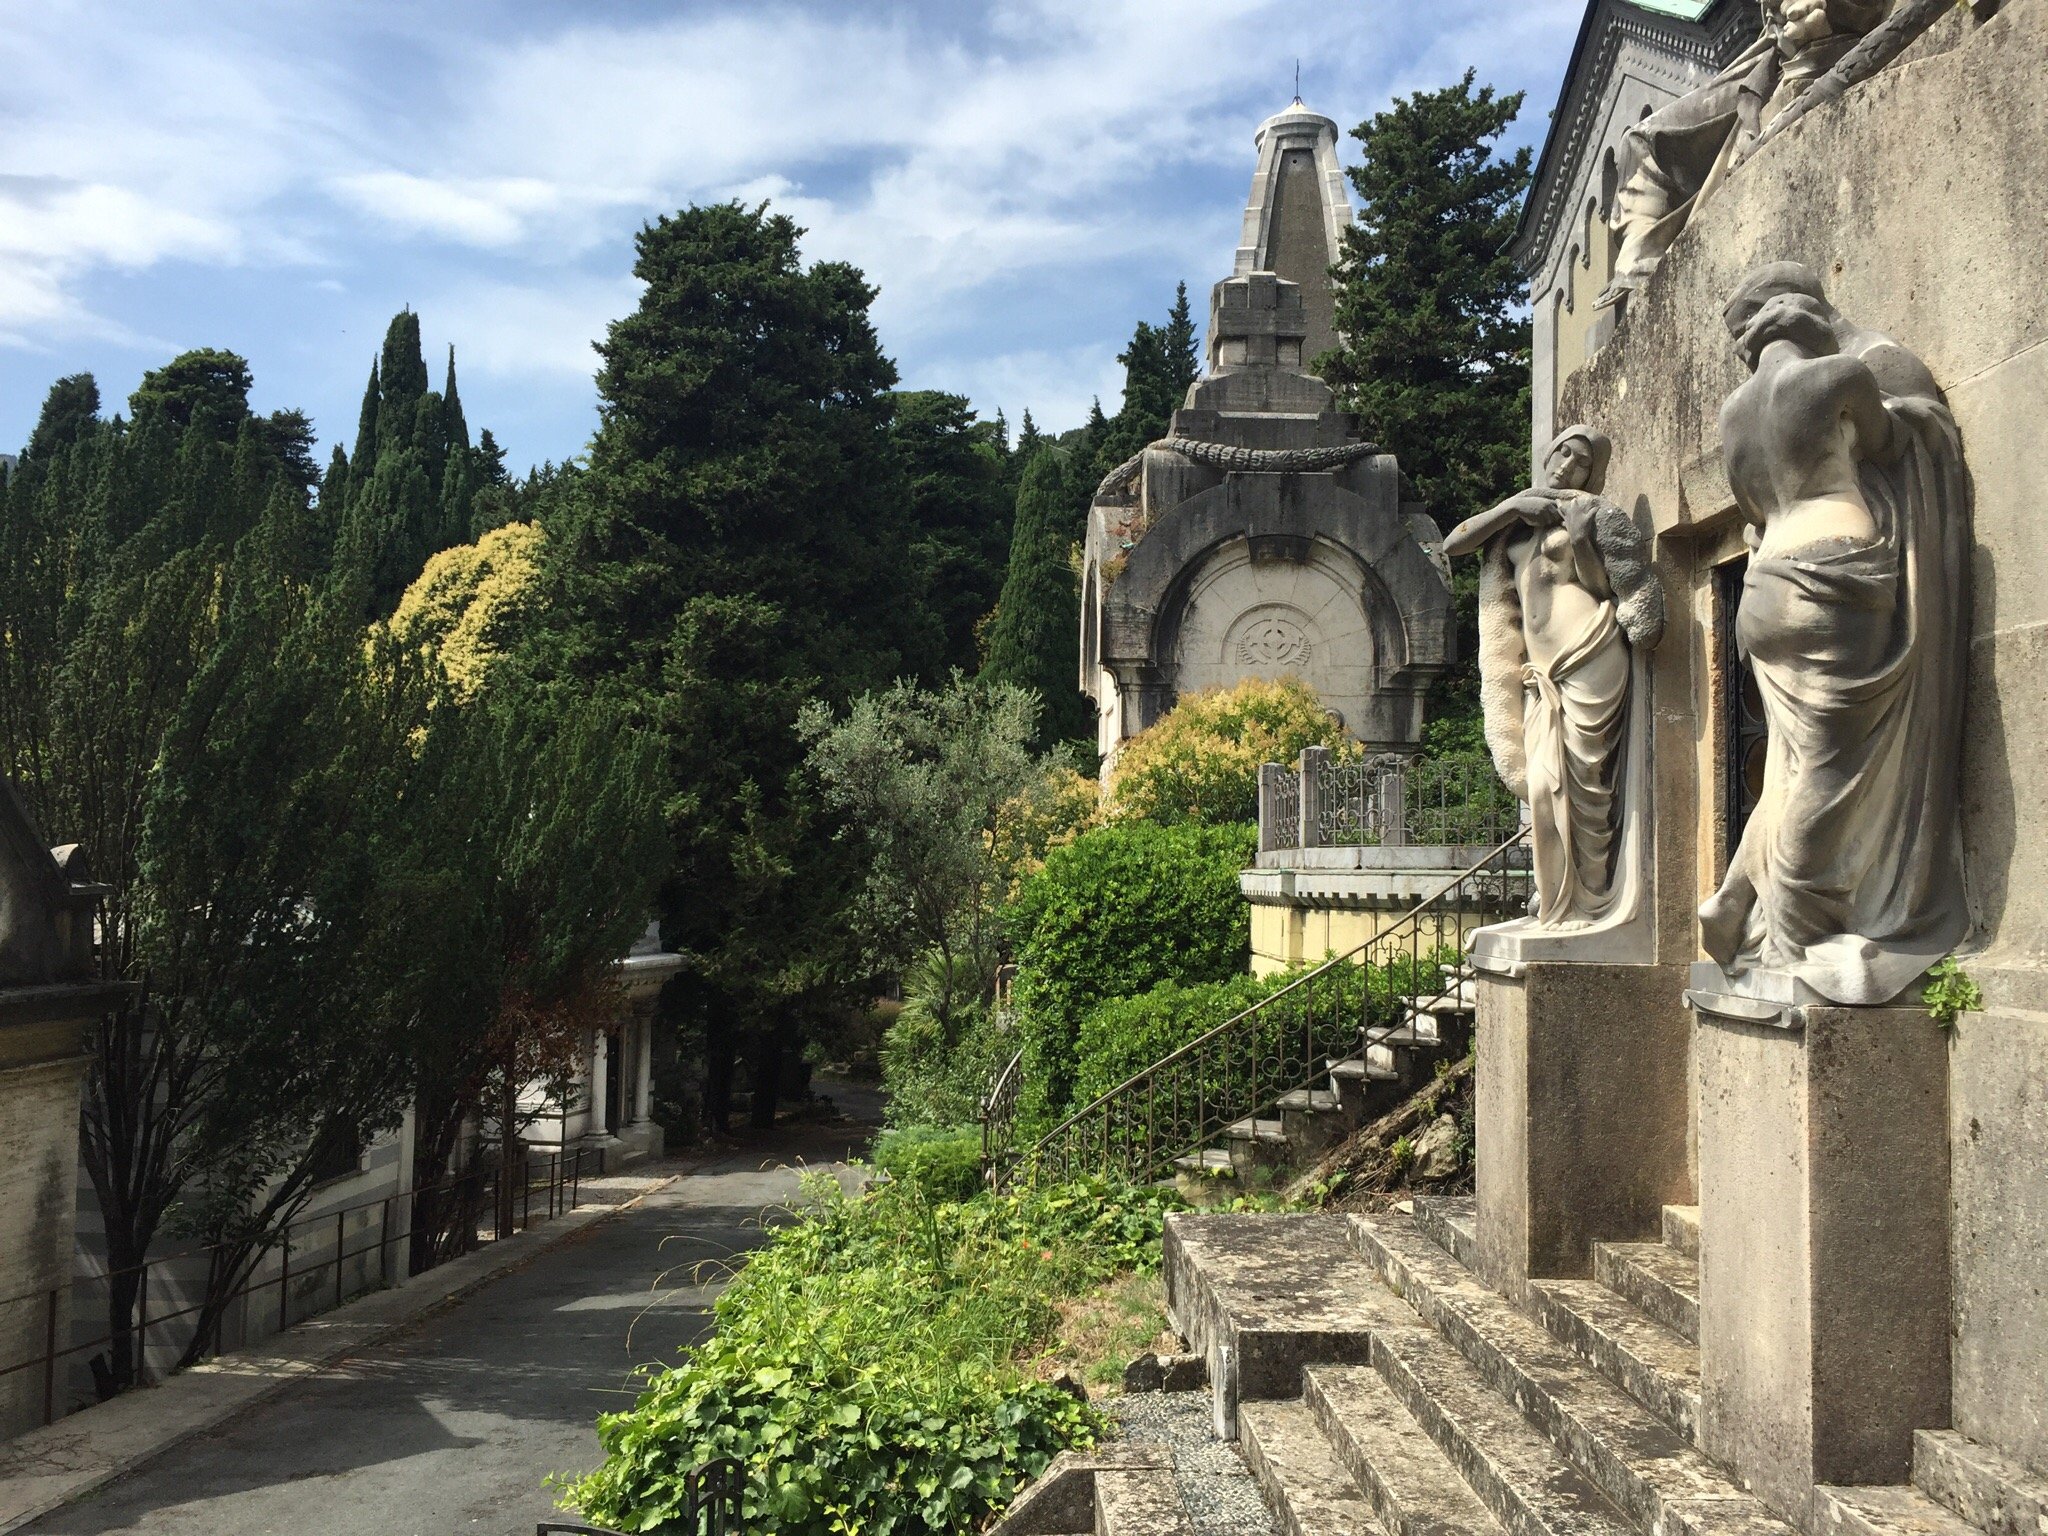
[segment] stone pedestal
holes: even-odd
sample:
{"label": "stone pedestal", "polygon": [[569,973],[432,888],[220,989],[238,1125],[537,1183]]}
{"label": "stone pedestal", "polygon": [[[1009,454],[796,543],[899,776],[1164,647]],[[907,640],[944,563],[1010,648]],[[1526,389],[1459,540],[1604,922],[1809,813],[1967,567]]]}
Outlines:
{"label": "stone pedestal", "polygon": [[1717,990],[1715,968],[1702,966],[1687,997],[1696,1011],[1700,1154],[1702,1403],[1699,1448],[1733,1467],[1767,1503],[1797,1523],[1807,1522],[1814,1484],[1902,1484],[1910,1477],[1913,1430],[1947,1426],[1950,1414],[1947,1043],[1923,1007],[1852,1008],[1763,998],[1752,981],[1738,998]]}
{"label": "stone pedestal", "polygon": [[1658,1232],[1663,1205],[1691,1203],[1692,1194],[1687,1152],[1689,1023],[1682,1004],[1683,970],[1669,966],[1531,963],[1511,975],[1482,973],[1478,982],[1477,1105],[1477,1251],[1481,1278],[1506,1296],[1523,1300],[1529,1279],[1587,1277],[1595,1242],[1650,1239]]}

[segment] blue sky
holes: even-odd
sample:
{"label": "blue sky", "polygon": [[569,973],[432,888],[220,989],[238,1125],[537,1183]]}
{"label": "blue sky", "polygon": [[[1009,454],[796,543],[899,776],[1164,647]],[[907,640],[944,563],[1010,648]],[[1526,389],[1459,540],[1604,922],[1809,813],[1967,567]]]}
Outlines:
{"label": "blue sky", "polygon": [[947,388],[1053,428],[1076,424],[1096,393],[1113,409],[1121,379],[1114,358],[1136,319],[1160,317],[1183,278],[1205,312],[1208,286],[1227,272],[1252,166],[1252,129],[1288,101],[1297,56],[1306,100],[1348,128],[1402,92],[1448,83],[1470,64],[1484,81],[1530,93],[1515,142],[1538,142],[1583,10],[1582,0],[947,0],[712,3],[708,0],[207,1],[0,0],[0,446],[20,445],[53,378],[90,369],[113,406],[148,369],[189,346],[225,346],[251,359],[259,407],[309,410],[325,444],[351,438],[362,384],[389,315],[407,304],[420,312],[430,354],[454,344],[468,421],[494,428],[515,466],[580,452],[595,422],[592,340],[635,303],[631,237],[645,221],[690,202],[768,198],[807,227],[806,254],[856,262],[881,289],[875,319],[908,387]]}

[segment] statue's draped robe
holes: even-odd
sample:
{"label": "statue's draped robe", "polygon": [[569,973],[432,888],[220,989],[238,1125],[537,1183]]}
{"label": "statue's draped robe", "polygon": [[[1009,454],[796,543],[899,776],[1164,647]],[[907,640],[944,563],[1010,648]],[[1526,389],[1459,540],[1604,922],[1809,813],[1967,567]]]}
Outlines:
{"label": "statue's draped robe", "polygon": [[1886,401],[1907,449],[1895,465],[1863,464],[1862,488],[1880,533],[1870,544],[1831,540],[1779,558],[1751,557],[1737,619],[1737,641],[1755,671],[1769,730],[1765,789],[1702,931],[1706,949],[1725,968],[1754,965],[1790,971],[1827,999],[1846,1004],[1886,1004],[1962,940],[1968,927],[1960,863],[1959,786],[1967,638],[1970,526],[1968,491],[1954,419],[1941,404],[1910,396]]}
{"label": "statue's draped robe", "polygon": [[1615,897],[1614,848],[1618,827],[1615,784],[1623,761],[1632,660],[1612,602],[1603,602],[1579,633],[1545,667],[1531,661],[1523,665],[1523,737],[1539,923],[1599,920]]}

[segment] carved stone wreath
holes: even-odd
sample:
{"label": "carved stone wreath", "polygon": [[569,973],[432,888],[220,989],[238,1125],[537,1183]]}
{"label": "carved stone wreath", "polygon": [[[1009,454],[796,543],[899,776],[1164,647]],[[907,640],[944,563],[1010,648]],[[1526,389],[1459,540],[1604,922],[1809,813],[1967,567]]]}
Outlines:
{"label": "carved stone wreath", "polygon": [[1297,666],[1306,664],[1313,650],[1309,639],[1299,626],[1280,616],[1270,616],[1256,620],[1239,635],[1237,646],[1239,662],[1252,666]]}

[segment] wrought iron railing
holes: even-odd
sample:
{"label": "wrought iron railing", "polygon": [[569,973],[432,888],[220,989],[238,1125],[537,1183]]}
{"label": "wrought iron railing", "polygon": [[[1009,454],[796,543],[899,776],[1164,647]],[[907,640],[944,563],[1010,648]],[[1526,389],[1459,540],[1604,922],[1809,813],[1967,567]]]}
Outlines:
{"label": "wrought iron railing", "polygon": [[[683,1507],[663,1523],[662,1530],[680,1536],[743,1536],[744,1465],[737,1459],[726,1458],[707,1463],[686,1474]],[[544,1521],[536,1525],[536,1536],[626,1536],[609,1528],[576,1522]]]}
{"label": "wrought iron railing", "polygon": [[999,1182],[1001,1171],[1013,1156],[1017,1107],[1022,1078],[1023,1052],[1020,1048],[999,1071],[981,1102],[982,1166],[984,1179],[992,1183]]}
{"label": "wrought iron railing", "polygon": [[1389,754],[1350,761],[1320,747],[1304,750],[1296,765],[1265,764],[1260,771],[1260,853],[1311,847],[1491,846],[1511,837],[1520,825],[1520,805],[1486,762],[1466,757],[1438,760]]}
{"label": "wrought iron railing", "polygon": [[1353,1057],[1369,1061],[1372,1046],[1459,995],[1463,942],[1474,928],[1524,914],[1531,887],[1526,834],[1520,828],[1371,939],[1301,975],[1249,1009],[1234,1015],[1074,1113],[993,1176],[998,1185],[1064,1179],[1087,1173],[1116,1172],[1138,1183],[1160,1178],[1181,1158],[1209,1144],[1234,1123],[1273,1108],[1286,1094],[1316,1085],[1336,1062]]}

